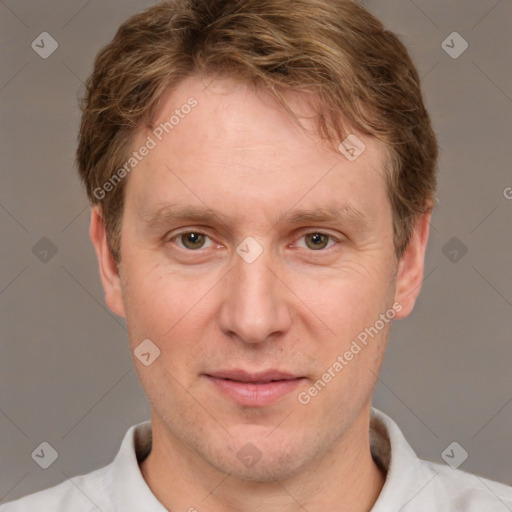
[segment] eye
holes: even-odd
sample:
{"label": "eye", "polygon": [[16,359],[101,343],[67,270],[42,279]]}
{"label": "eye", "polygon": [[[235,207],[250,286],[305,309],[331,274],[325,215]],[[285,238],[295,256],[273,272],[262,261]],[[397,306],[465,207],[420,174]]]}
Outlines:
{"label": "eye", "polygon": [[171,240],[177,240],[179,245],[184,248],[190,250],[196,250],[205,248],[205,244],[209,238],[206,234],[200,232],[194,231],[188,232],[183,232],[174,236]]}
{"label": "eye", "polygon": [[[332,236],[328,234],[320,232],[312,232],[306,234],[301,237],[301,240],[304,239],[306,248],[316,251],[325,249],[332,246],[336,244],[337,240]],[[328,244],[331,242],[331,245]]]}

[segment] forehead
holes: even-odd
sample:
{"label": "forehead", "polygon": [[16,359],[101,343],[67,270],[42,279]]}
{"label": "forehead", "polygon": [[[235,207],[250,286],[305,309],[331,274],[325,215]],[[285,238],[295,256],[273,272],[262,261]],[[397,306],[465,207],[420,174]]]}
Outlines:
{"label": "forehead", "polygon": [[286,101],[298,115],[305,130],[301,128],[274,98],[262,91],[229,79],[212,81],[191,76],[173,90],[168,90],[161,98],[150,130],[140,130],[136,135],[134,145],[135,151],[150,138],[155,145],[140,162],[128,181],[125,206],[138,208],[140,215],[147,215],[168,203],[190,203],[211,210],[250,214],[276,212],[281,207],[288,210],[295,204],[302,210],[313,209],[334,201],[343,204],[346,211],[377,212],[389,209],[385,176],[386,147],[378,140],[353,133],[365,146],[363,153],[353,161],[336,149],[337,143],[329,147],[316,132],[316,113],[302,94],[289,94]]}

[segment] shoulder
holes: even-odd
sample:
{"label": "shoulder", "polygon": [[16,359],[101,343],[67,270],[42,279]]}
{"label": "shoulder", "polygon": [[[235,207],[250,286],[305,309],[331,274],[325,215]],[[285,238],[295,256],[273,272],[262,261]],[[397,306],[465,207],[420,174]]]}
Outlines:
{"label": "shoulder", "polygon": [[0,512],[32,512],[36,510],[40,512],[69,512],[70,510],[84,512],[91,512],[100,509],[104,512],[109,512],[108,503],[104,502],[105,491],[109,484],[110,465],[109,465],[84,475],[73,477],[55,486],[29,495],[14,501],[0,505]]}
{"label": "shoulder", "polygon": [[488,512],[506,512],[512,510],[512,487],[472,474],[443,465],[431,462],[421,461],[425,468],[432,476],[432,494],[437,503],[439,510],[469,512],[480,512],[484,510]]}
{"label": "shoulder", "polygon": [[440,464],[419,459],[394,421],[383,413],[375,409],[372,412],[370,435],[372,454],[377,463],[386,473],[386,481],[372,512],[387,512],[392,509],[406,512],[512,512],[512,487],[496,482],[453,468],[446,464]]}
{"label": "shoulder", "polygon": [[138,463],[146,457],[151,449],[152,434],[150,421],[147,421],[129,428],[125,435],[120,448],[113,462],[89,473],[69,478],[56,486],[34,493],[22,498],[0,506],[0,512],[32,512],[36,510],[40,512],[90,512],[94,511],[111,512],[118,510],[164,510],[156,499],[147,485],[140,471]]}

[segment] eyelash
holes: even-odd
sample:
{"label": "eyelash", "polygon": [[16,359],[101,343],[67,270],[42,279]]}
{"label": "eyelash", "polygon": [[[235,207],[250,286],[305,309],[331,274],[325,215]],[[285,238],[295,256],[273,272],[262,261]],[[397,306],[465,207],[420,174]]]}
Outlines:
{"label": "eyelash", "polygon": [[[331,241],[335,243],[330,246],[329,245],[325,248],[314,250],[309,248],[309,252],[314,253],[322,253],[328,251],[340,243],[340,240],[335,236],[325,232],[316,230],[311,231],[305,232],[298,238],[298,240],[302,239],[308,235],[317,234],[322,235],[328,237],[328,245]],[[194,230],[189,228],[188,230],[179,232],[175,234],[171,237],[167,239],[168,242],[172,242],[176,240],[179,240],[181,236],[192,233],[206,236],[210,240],[212,239],[208,234],[202,231],[198,230]],[[187,252],[196,252],[200,253],[202,250],[206,250],[202,247],[195,250],[186,248],[186,247],[178,245],[181,249]],[[305,249],[308,249],[306,246]]]}

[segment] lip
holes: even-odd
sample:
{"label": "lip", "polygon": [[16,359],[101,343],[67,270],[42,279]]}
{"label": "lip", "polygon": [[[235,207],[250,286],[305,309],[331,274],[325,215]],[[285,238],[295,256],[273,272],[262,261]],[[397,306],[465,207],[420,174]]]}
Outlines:
{"label": "lip", "polygon": [[261,383],[273,381],[290,380],[299,378],[300,376],[274,369],[272,369],[260,372],[251,373],[240,369],[234,369],[230,370],[221,370],[207,375],[215,378],[226,379],[240,382],[253,383]]}
{"label": "lip", "polygon": [[277,370],[269,370],[261,372],[252,373],[242,370],[234,369],[236,370],[224,370],[205,375],[215,387],[240,405],[252,407],[263,407],[274,403],[297,388],[297,386],[306,378]]}

